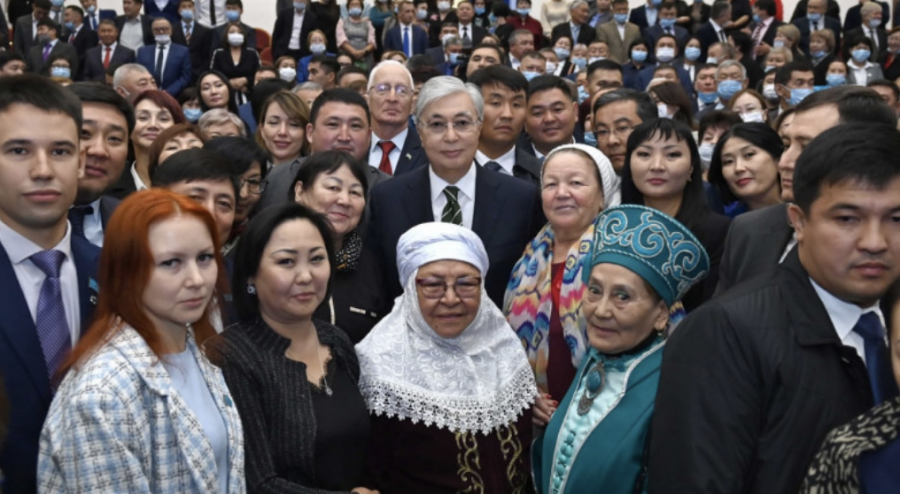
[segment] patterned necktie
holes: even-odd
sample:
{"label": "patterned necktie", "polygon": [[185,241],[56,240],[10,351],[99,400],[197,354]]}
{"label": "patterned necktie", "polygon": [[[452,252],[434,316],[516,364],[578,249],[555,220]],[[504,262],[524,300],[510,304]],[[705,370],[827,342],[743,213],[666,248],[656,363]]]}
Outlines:
{"label": "patterned necktie", "polygon": [[89,205],[84,206],[73,206],[68,211],[68,219],[72,226],[72,235],[77,236],[83,239],[86,239],[84,228],[85,215],[93,214],[93,208]]}
{"label": "patterned necktie", "polygon": [[497,162],[493,161],[489,161],[483,166],[487,169],[494,172],[502,173],[502,167]]}
{"label": "patterned necktie", "polygon": [[379,166],[379,170],[389,175],[393,174],[391,163],[389,157],[390,152],[397,146],[391,141],[380,141],[378,144],[382,151],[382,155],[381,160]]}
{"label": "patterned necktie", "polygon": [[444,188],[443,193],[447,200],[447,202],[442,211],[441,220],[442,222],[451,223],[457,225],[462,225],[462,211],[458,200],[459,188],[455,186],[448,186]]}
{"label": "patterned necktie", "polygon": [[877,405],[898,395],[898,389],[891,368],[891,359],[885,341],[885,330],[875,312],[869,312],[862,315],[853,330],[864,339],[864,351],[866,359],[866,365],[876,406]]}
{"label": "patterned necktie", "polygon": [[36,327],[43,352],[49,377],[53,380],[53,376],[71,347],[70,329],[67,322],[62,296],[59,276],[61,265],[65,258],[65,254],[58,250],[45,250],[30,256],[31,262],[46,275],[40,290],[36,316]]}

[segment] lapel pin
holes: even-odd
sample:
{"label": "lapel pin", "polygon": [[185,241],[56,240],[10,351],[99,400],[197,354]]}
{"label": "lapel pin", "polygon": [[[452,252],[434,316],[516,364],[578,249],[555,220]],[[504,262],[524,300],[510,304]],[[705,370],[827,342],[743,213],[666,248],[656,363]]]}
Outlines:
{"label": "lapel pin", "polygon": [[91,295],[89,299],[90,303],[95,306],[98,304],[98,299],[96,295]]}
{"label": "lapel pin", "polygon": [[410,153],[407,153],[406,156],[407,159],[409,160],[413,159],[412,158]]}

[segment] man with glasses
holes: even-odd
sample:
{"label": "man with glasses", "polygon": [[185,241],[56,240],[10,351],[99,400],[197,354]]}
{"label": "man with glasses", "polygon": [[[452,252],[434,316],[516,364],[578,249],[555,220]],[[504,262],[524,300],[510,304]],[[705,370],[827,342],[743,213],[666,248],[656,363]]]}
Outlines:
{"label": "man with glasses", "polygon": [[633,128],[642,123],[658,117],[658,110],[648,94],[625,88],[621,88],[602,95],[594,104],[592,124],[599,148],[610,160],[617,175],[621,176],[626,156],[627,140]]}
{"label": "man with glasses", "polygon": [[192,77],[192,68],[189,48],[173,43],[171,39],[172,31],[171,23],[166,19],[161,17],[154,20],[151,25],[155,41],[155,45],[145,46],[137,50],[136,62],[146,68],[152,74],[160,88],[164,90],[176,99],[183,89],[189,85]]}
{"label": "man with glasses", "polygon": [[425,83],[418,96],[416,104],[416,123],[429,164],[376,186],[371,193],[369,226],[366,244],[381,262],[388,296],[393,297],[403,293],[397,275],[396,259],[398,238],[411,227],[425,222],[438,221],[454,223],[473,230],[484,243],[491,266],[485,284],[487,293],[495,303],[502,303],[510,271],[521,255],[521,250],[533,237],[544,222],[536,186],[526,181],[477,167],[475,161],[483,119],[483,99],[480,90],[453,77],[438,76]]}
{"label": "man with glasses", "polygon": [[368,84],[366,98],[373,116],[371,124],[372,133],[368,161],[369,165],[389,175],[398,175],[425,165],[427,162],[416,127],[409,125],[414,97],[414,85],[412,76],[404,65],[395,61],[386,61],[378,64],[372,71]]}

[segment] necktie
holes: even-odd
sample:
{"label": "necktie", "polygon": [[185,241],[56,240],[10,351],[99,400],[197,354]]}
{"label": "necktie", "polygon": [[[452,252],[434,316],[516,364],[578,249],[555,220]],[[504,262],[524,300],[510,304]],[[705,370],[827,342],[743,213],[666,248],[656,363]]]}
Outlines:
{"label": "necktie", "polygon": [[192,31],[191,26],[191,24],[185,24],[185,34],[186,42],[189,43],[190,41]]}
{"label": "necktie", "polygon": [[217,25],[216,16],[216,10],[215,1],[217,0],[209,0],[210,4],[210,24],[211,26],[215,26]]}
{"label": "necktie", "polygon": [[97,19],[96,14],[91,14],[90,17],[90,22],[92,30],[96,31],[97,27]]}
{"label": "necktie", "polygon": [[725,43],[727,43],[727,39],[725,35],[724,30],[719,30],[718,33],[720,42]]}
{"label": "necktie", "polygon": [[874,29],[870,29],[870,34],[871,32],[870,39],[872,40],[873,46],[873,47],[877,49],[878,47],[878,38]]}
{"label": "necktie", "polygon": [[864,338],[864,351],[866,359],[866,365],[876,406],[877,405],[898,395],[898,391],[891,368],[891,359],[885,341],[885,330],[875,312],[869,312],[862,315],[852,330]]}
{"label": "necktie", "polygon": [[107,46],[106,51],[103,62],[104,69],[108,69],[110,64],[111,52],[111,47]]}
{"label": "necktie", "polygon": [[68,42],[70,44],[72,44],[75,38],[76,34],[74,32],[70,34]]}
{"label": "necktie", "polygon": [[160,87],[164,87],[163,84],[163,65],[165,45],[159,45],[159,51],[156,63],[156,78]]}
{"label": "necktie", "polygon": [[43,56],[43,61],[46,62],[50,53],[52,49],[52,45],[51,44],[47,44],[44,48],[42,56]]}
{"label": "necktie", "polygon": [[441,221],[458,225],[462,225],[462,211],[458,201],[459,188],[455,186],[448,186],[444,188],[443,193],[448,201],[442,210]]}
{"label": "necktie", "polygon": [[403,50],[409,58],[413,56],[411,49],[411,44],[409,36],[409,28],[407,25],[404,29],[403,36],[402,40]]}
{"label": "necktie", "polygon": [[502,173],[502,167],[497,162],[493,161],[489,161],[483,166],[487,169],[491,171],[498,172]]}
{"label": "necktie", "polygon": [[467,44],[471,44],[471,39],[468,34],[468,27],[464,25],[463,30],[463,35],[462,40],[464,45]]}
{"label": "necktie", "polygon": [[389,175],[393,174],[391,163],[389,157],[390,152],[396,147],[394,143],[390,141],[380,141],[378,144],[382,151],[382,155],[381,160],[379,166],[379,170]]}
{"label": "necktie", "polygon": [[56,250],[45,250],[30,256],[32,263],[42,271],[46,276],[41,288],[39,296],[36,317],[36,327],[47,367],[48,375],[51,379],[71,347],[70,329],[67,322],[62,296],[59,276],[61,265],[65,257],[63,252]]}
{"label": "necktie", "polygon": [[86,239],[84,228],[85,215],[93,214],[93,208],[89,205],[84,206],[73,206],[68,211],[68,219],[72,226],[72,235],[77,236],[83,239]]}
{"label": "necktie", "polygon": [[572,30],[573,43],[578,43],[577,39],[578,40],[580,32],[580,26],[576,25],[573,25],[571,30]]}

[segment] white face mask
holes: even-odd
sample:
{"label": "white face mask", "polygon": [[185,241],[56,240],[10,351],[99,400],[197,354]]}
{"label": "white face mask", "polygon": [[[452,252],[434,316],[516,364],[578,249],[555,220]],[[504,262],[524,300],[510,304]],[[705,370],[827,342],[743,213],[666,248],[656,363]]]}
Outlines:
{"label": "white face mask", "polygon": [[555,62],[547,61],[545,67],[545,74],[553,74],[557,67],[557,65]]}
{"label": "white face mask", "polygon": [[445,12],[450,10],[451,5],[449,1],[439,1],[437,5],[438,5],[438,9],[442,12]]}
{"label": "white face mask", "polygon": [[763,95],[766,99],[771,100],[777,100],[778,96],[775,90],[775,84],[765,84],[763,87]]}
{"label": "white face mask", "polygon": [[155,36],[155,40],[158,45],[167,45],[169,44],[171,40],[170,35],[166,34],[160,34],[162,35],[157,35]]}
{"label": "white face mask", "polygon": [[762,111],[751,111],[740,114],[741,119],[745,123],[764,123],[763,115]]}
{"label": "white face mask", "polygon": [[665,63],[669,62],[675,58],[675,52],[674,48],[670,47],[661,47],[657,49],[656,56],[659,61]]}
{"label": "white face mask", "polygon": [[666,103],[660,102],[661,103],[657,103],[658,113],[659,118],[671,118],[671,117],[668,112],[668,107]]}
{"label": "white face mask", "polygon": [[701,161],[703,167],[705,171],[709,170],[712,157],[714,152],[715,144],[711,143],[703,143],[699,148],[699,154]]}
{"label": "white face mask", "polygon": [[231,46],[235,47],[242,46],[244,42],[244,35],[240,33],[229,33],[228,36],[228,41]]}
{"label": "white face mask", "polygon": [[279,78],[285,81],[290,82],[294,82],[296,78],[297,73],[295,68],[290,67],[284,67],[279,70]]}

